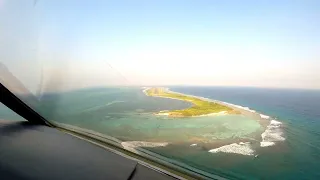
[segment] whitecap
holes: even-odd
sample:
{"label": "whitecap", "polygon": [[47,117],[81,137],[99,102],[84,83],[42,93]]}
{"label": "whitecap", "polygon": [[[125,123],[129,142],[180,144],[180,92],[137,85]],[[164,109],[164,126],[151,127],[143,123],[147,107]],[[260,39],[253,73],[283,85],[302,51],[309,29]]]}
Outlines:
{"label": "whitecap", "polygon": [[269,119],[271,117],[263,114],[260,114],[260,117],[264,119]]}
{"label": "whitecap", "polygon": [[271,120],[270,125],[274,125],[273,126],[277,125],[281,125],[282,123],[278,121],[274,120]]}
{"label": "whitecap", "polygon": [[234,104],[220,101],[223,103],[227,105],[235,107],[241,109],[254,113],[257,111],[251,109],[248,107],[246,107]]}
{"label": "whitecap", "polygon": [[243,145],[250,144],[250,142],[240,142],[239,145]]}
{"label": "whitecap", "polygon": [[283,136],[283,134],[281,126],[282,123],[278,121],[274,120],[271,120],[269,125],[267,127],[265,131],[261,134],[262,140],[260,143],[260,146],[263,147],[271,146],[275,145],[275,142],[282,141],[286,140],[285,139]]}
{"label": "whitecap", "polygon": [[275,145],[275,142],[270,142],[266,141],[264,142],[260,142],[260,146],[263,147],[271,146]]}
{"label": "whitecap", "polygon": [[243,142],[238,143],[240,144],[234,143],[217,148],[209,150],[208,152],[215,153],[221,152],[228,153],[232,153],[246,155],[250,155],[250,156],[254,155],[254,151],[251,147],[250,143],[248,142],[243,143]]}

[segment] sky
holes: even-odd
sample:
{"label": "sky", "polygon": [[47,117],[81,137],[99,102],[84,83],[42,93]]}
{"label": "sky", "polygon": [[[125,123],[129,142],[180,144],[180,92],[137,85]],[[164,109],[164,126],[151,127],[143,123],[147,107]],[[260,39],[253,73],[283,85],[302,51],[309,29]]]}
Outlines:
{"label": "sky", "polygon": [[39,89],[49,90],[64,90],[95,86],[118,85],[137,85],[141,86],[160,85],[238,86],[320,89],[320,1],[316,0],[250,0],[227,0],[223,1],[213,0],[163,0],[159,1],[141,0],[94,1],[62,0],[47,1],[43,0],[0,0],[0,61],[34,93]]}

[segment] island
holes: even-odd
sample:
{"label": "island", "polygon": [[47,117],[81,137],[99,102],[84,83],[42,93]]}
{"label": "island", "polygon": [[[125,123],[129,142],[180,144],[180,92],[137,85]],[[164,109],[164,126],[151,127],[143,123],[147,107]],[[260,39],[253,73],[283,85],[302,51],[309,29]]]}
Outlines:
{"label": "island", "polygon": [[189,117],[202,116],[213,115],[234,114],[239,114],[241,113],[237,110],[232,108],[221,104],[196,97],[170,91],[166,88],[151,87],[153,88],[146,88],[143,92],[148,96],[167,98],[180,100],[192,103],[192,106],[188,108],[179,110],[164,111],[160,111],[157,115],[166,115],[172,117]]}

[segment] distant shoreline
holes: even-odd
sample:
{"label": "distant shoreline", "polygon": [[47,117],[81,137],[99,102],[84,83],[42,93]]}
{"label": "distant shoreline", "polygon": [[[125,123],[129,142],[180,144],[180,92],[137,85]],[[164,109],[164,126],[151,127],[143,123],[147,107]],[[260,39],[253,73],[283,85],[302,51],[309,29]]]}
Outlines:
{"label": "distant shoreline", "polygon": [[180,110],[162,111],[154,114],[156,115],[160,115],[174,117],[193,117],[210,116],[214,116],[230,114],[239,114],[239,112],[234,110],[234,108],[218,102],[209,101],[206,99],[201,98],[176,92],[171,91],[167,88],[144,88],[143,92],[147,96],[165,98],[183,101],[193,104],[191,107]]}
{"label": "distant shoreline", "polygon": [[[169,90],[169,88],[164,88],[166,92],[179,94],[185,96],[201,99],[201,100],[209,102],[214,102],[221,105],[229,107],[236,110],[240,112],[244,115],[248,115],[256,119],[263,120],[269,119],[269,116],[263,115],[257,112],[246,107],[244,107],[230,103],[225,102],[217,100],[210,99],[198,96],[197,96],[186,94],[181,93]],[[171,99],[183,101],[185,101],[177,98],[158,96],[152,96],[154,97],[158,97]],[[151,88],[152,87],[144,87],[143,93],[147,96],[151,96],[148,94],[147,95],[147,90]],[[186,101],[184,102],[188,102],[190,101]]]}

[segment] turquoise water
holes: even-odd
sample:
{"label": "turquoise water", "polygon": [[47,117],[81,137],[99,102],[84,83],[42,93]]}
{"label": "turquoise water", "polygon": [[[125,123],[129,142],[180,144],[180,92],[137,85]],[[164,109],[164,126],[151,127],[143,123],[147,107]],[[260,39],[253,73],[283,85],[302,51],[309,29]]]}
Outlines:
{"label": "turquoise water", "polygon": [[177,118],[157,117],[151,114],[133,114],[129,115],[124,115],[112,121],[105,121],[98,125],[99,127],[91,127],[100,132],[105,133],[120,139],[129,140],[147,141],[174,142],[183,142],[198,143],[198,141],[213,142],[218,139],[237,138],[246,138],[248,134],[256,132],[260,127],[257,121],[241,116],[229,116],[189,118]]}
{"label": "turquoise water", "polygon": [[[182,109],[191,105],[183,101],[145,96],[140,88],[104,88],[88,89],[56,94],[46,94],[42,96],[40,106],[36,107],[47,119],[88,129],[113,136],[123,141],[169,142],[168,146],[148,148],[149,150],[207,172],[216,174],[233,179],[316,179],[319,175],[318,170],[320,157],[319,118],[319,111],[320,93],[313,91],[267,90],[257,89],[198,87],[172,87],[171,90],[184,93],[223,101],[249,107],[261,113],[268,115],[282,123],[285,141],[276,142],[275,146],[260,147],[261,135],[265,129],[254,119],[239,115],[213,116],[185,118],[171,118],[153,115],[153,113],[163,110]],[[258,157],[226,152],[213,153],[207,152],[212,149],[240,141],[245,142],[250,142],[251,148]],[[4,118],[9,115],[2,110],[0,115]]]}
{"label": "turquoise water", "polygon": [[159,116],[152,114],[161,110],[182,109],[192,105],[182,101],[153,97],[145,96],[141,88],[121,88],[119,89],[102,89],[84,90],[60,94],[53,94],[42,97],[42,105],[39,109],[45,117],[52,120],[77,126],[113,136],[121,140],[132,141],[144,141],[179,142],[186,143],[184,142],[197,143],[197,139],[201,142],[213,142],[218,139],[237,138],[251,138],[246,136],[262,129],[257,121],[243,116],[235,115],[182,118],[171,118],[164,116]]}

